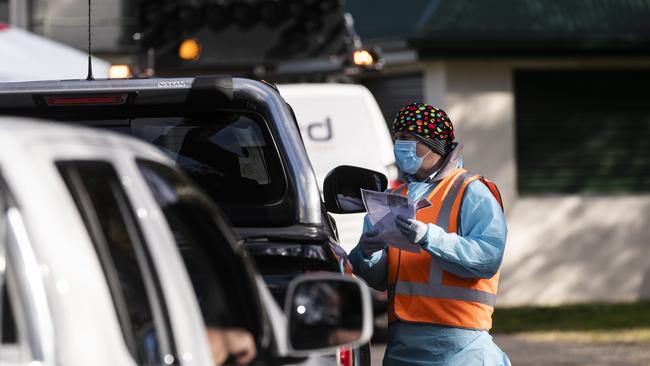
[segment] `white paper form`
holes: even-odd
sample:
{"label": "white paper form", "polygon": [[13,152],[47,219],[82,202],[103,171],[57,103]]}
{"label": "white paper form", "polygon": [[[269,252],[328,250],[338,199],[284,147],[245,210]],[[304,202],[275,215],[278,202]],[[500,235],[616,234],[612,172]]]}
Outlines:
{"label": "white paper form", "polygon": [[[421,250],[420,246],[411,242],[406,238],[395,224],[395,220],[398,215],[402,215],[411,219],[415,218],[416,205],[409,201],[406,197],[399,194],[370,191],[361,189],[364,204],[368,214],[369,219],[374,229],[379,230],[379,236],[392,246],[407,251],[417,253]],[[423,205],[418,202],[418,209]]]}

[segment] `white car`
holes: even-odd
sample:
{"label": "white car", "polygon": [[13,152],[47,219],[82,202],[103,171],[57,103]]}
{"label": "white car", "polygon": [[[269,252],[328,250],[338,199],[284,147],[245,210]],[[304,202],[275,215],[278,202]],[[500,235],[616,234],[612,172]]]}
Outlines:
{"label": "white car", "polygon": [[244,251],[235,242],[230,229],[215,206],[188,181],[158,149],[135,139],[111,133],[19,118],[1,117],[0,126],[0,365],[214,365],[206,330],[240,329],[252,335],[257,353],[255,364],[279,364],[293,362],[319,362],[324,359],[298,358],[320,353],[330,353],[338,347],[359,345],[368,341],[371,331],[369,292],[358,280],[329,275],[297,278],[290,286],[285,313],[289,315],[286,321],[257,275],[252,271]]}

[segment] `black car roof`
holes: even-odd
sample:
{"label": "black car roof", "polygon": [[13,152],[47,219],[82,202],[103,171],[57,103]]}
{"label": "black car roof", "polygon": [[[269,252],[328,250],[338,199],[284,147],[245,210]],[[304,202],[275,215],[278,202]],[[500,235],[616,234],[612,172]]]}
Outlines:
{"label": "black car roof", "polygon": [[214,105],[220,102],[227,103],[233,99],[233,78],[229,76],[201,76],[203,77],[181,78],[120,79],[65,80],[0,83],[0,108],[4,109],[25,108],[31,108],[48,103],[45,98],[53,96],[98,95],[118,95],[122,94],[126,96],[124,103],[133,105],[168,104],[199,104],[210,99],[210,105]]}

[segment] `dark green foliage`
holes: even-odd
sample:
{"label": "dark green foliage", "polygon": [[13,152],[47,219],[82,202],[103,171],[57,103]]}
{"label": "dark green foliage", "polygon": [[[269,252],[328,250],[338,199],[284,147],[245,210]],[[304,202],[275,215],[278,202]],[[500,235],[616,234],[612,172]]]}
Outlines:
{"label": "dark green foliage", "polygon": [[578,331],[611,330],[642,328],[650,328],[650,302],[638,302],[640,303],[608,304],[586,304],[568,305],[553,307],[533,307],[497,308],[493,316],[494,326],[490,333],[512,333],[534,331]]}

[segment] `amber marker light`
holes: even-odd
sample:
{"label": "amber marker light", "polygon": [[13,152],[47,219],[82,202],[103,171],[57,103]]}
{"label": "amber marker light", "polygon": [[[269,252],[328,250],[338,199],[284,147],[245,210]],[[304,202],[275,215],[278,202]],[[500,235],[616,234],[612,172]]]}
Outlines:
{"label": "amber marker light", "polygon": [[130,67],[127,65],[123,65],[118,64],[114,65],[111,65],[109,69],[109,78],[112,79],[123,79],[128,78],[132,76],[132,72]]}
{"label": "amber marker light", "polygon": [[181,42],[178,50],[178,54],[181,59],[185,61],[194,61],[200,58],[201,52],[201,46],[196,40],[192,39],[186,39]]}
{"label": "amber marker light", "polygon": [[370,52],[366,50],[358,50],[354,52],[353,57],[354,64],[358,65],[359,66],[368,66],[372,65],[375,61],[374,58]]}

